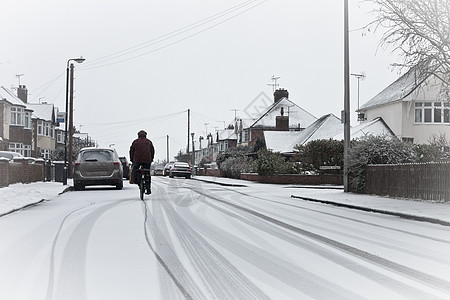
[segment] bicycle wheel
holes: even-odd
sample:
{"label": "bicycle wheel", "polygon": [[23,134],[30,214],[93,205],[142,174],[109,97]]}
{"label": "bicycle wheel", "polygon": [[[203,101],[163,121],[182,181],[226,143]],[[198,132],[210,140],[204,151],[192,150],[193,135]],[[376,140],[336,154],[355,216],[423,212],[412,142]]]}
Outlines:
{"label": "bicycle wheel", "polygon": [[140,193],[140,199],[143,200],[144,198],[145,185],[144,178],[141,177],[139,185]]}

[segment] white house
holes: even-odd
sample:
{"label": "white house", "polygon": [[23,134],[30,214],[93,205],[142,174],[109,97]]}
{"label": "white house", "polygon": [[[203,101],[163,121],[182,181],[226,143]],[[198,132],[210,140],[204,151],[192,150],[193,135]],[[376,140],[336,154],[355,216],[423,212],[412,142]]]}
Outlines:
{"label": "white house", "polygon": [[405,74],[363,105],[358,109],[361,123],[368,122],[376,118],[381,117],[392,130],[397,137],[404,141],[420,144],[428,143],[433,136],[438,136],[445,135],[447,139],[450,139],[450,103],[443,95],[443,83],[439,77],[434,74],[428,74],[423,76],[419,74],[418,68],[412,68]]}

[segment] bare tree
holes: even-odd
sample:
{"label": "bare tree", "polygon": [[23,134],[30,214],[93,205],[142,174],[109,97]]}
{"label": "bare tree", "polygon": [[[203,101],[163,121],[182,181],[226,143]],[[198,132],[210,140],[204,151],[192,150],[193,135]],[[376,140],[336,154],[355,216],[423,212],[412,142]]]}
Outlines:
{"label": "bare tree", "polygon": [[375,4],[373,11],[376,19],[365,28],[369,29],[375,27],[375,31],[380,29],[384,32],[379,45],[386,48],[391,48],[393,52],[399,52],[404,60],[393,64],[394,66],[410,68],[420,66],[421,70],[424,74],[428,74],[432,73],[439,77],[445,84],[447,90],[450,83],[450,0],[365,0],[368,2]]}

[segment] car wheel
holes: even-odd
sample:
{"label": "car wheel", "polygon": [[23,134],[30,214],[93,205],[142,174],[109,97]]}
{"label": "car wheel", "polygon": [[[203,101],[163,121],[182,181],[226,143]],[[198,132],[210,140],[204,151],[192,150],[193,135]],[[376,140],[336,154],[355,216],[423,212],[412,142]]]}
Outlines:
{"label": "car wheel", "polygon": [[83,185],[78,183],[79,184],[75,183],[74,186],[75,191],[80,191],[84,189],[84,186]]}
{"label": "car wheel", "polygon": [[172,178],[174,178],[174,175],[171,173],[169,173],[169,177]]}
{"label": "car wheel", "polygon": [[120,182],[120,183],[116,185],[116,189],[119,190],[121,190],[123,187],[123,182]]}
{"label": "car wheel", "polygon": [[189,179],[191,178],[191,175],[188,175],[184,178]]}

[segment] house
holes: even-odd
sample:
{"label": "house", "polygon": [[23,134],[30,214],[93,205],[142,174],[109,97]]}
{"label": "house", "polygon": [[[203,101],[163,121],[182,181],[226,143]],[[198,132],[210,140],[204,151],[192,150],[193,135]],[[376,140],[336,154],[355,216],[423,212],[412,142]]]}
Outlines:
{"label": "house", "polygon": [[[303,131],[296,131],[284,132],[272,131],[264,132],[267,149],[287,155],[292,155],[295,151],[295,145],[304,145],[311,141],[325,139],[344,140],[344,126],[339,118],[338,118],[333,114],[329,114],[323,116],[316,121]],[[382,118],[376,118],[376,119],[351,128],[350,133],[351,139],[354,139],[362,137],[366,135],[386,135],[395,136],[394,134],[383,120]]]}
{"label": "house", "polygon": [[358,116],[362,123],[369,122],[376,118],[381,117],[398,138],[404,141],[420,144],[426,144],[435,136],[445,135],[447,139],[450,138],[450,103],[447,98],[449,96],[442,93],[445,88],[444,82],[435,73],[421,74],[419,67],[410,69],[410,70],[370,100],[360,107]]}
{"label": "house", "polygon": [[257,140],[264,140],[264,132],[271,131],[302,131],[318,119],[317,118],[290,100],[288,91],[284,89],[279,89],[274,92],[274,102],[263,111],[260,116],[253,120],[245,119],[240,119],[236,125],[238,138],[237,142],[239,146],[254,146]]}
{"label": "house", "polygon": [[50,159],[50,154],[56,149],[57,143],[57,137],[55,129],[59,125],[56,120],[55,108],[53,104],[45,103],[28,103],[27,106],[33,110],[32,116],[33,138],[33,142],[32,149],[34,157],[41,157],[46,159]]}
{"label": "house", "polygon": [[[18,152],[25,156],[30,157],[32,156],[32,119],[31,115],[33,110],[27,106],[26,96],[23,101],[10,90],[2,86],[0,88],[0,150],[5,150]],[[21,95],[26,94],[26,88],[24,85],[20,85],[18,89],[18,94]]]}

